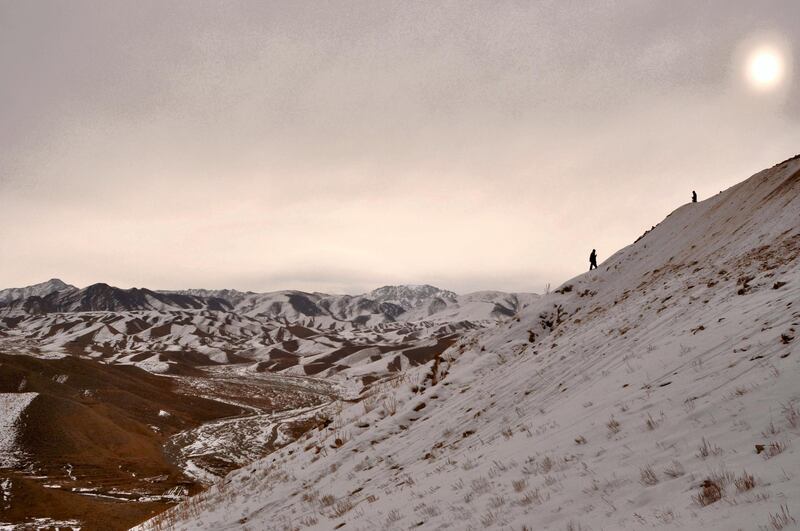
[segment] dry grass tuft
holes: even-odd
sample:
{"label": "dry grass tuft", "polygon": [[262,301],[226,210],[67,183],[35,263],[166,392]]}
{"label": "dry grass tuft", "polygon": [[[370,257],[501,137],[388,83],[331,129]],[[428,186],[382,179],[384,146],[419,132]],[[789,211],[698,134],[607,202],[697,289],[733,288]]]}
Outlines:
{"label": "dry grass tuft", "polygon": [[539,488],[527,491],[521,499],[516,503],[521,506],[534,505],[540,505],[549,499],[549,494],[541,495]]}
{"label": "dry grass tuft", "polygon": [[394,523],[399,522],[403,517],[399,510],[397,509],[393,509],[388,513],[387,518],[387,522],[391,524]]}
{"label": "dry grass tuft", "polygon": [[787,504],[782,504],[779,509],[779,512],[774,514],[770,514],[769,519],[769,526],[765,529],[771,529],[776,531],[780,531],[790,525],[796,523],[795,519],[790,515]]}
{"label": "dry grass tuft", "polygon": [[566,527],[566,531],[584,531],[584,529],[581,524],[571,520],[567,523]]}
{"label": "dry grass tuft", "polygon": [[488,510],[485,514],[481,516],[481,524],[486,528],[490,527],[499,522],[499,517],[498,513]]}
{"label": "dry grass tuft", "polygon": [[320,505],[323,507],[328,507],[332,506],[335,502],[336,500],[334,496],[330,494],[326,494],[320,498]]}
{"label": "dry grass tuft", "polygon": [[698,450],[697,456],[701,458],[701,459],[705,459],[711,455],[716,456],[722,454],[722,449],[713,444],[709,443],[705,438],[702,438],[702,443]]}
{"label": "dry grass tuft", "polygon": [[797,429],[800,425],[800,413],[793,402],[790,402],[786,404],[782,404],[782,411],[784,416],[788,423],[793,429]]}
{"label": "dry grass tuft", "polygon": [[650,486],[656,485],[659,481],[657,476],[652,466],[648,465],[640,469],[640,481],[643,485]]}
{"label": "dry grass tuft", "polygon": [[397,408],[398,404],[396,396],[393,394],[385,397],[382,401],[383,410],[387,416],[392,416],[397,413]]}
{"label": "dry grass tuft", "polygon": [[763,453],[765,459],[769,459],[778,455],[782,453],[787,448],[788,444],[787,442],[777,441],[773,441],[764,447]]}
{"label": "dry grass tuft", "polygon": [[744,492],[752,489],[755,487],[756,483],[755,477],[751,475],[744,471],[742,475],[734,479],[734,483],[736,487],[738,492]]}
{"label": "dry grass tuft", "polygon": [[645,426],[648,431],[652,431],[659,427],[665,418],[662,411],[658,419],[654,419],[648,412],[647,418],[645,422]]}
{"label": "dry grass tuft", "polygon": [[333,507],[333,517],[340,517],[347,513],[353,508],[353,504],[350,500],[345,498],[337,501]]}

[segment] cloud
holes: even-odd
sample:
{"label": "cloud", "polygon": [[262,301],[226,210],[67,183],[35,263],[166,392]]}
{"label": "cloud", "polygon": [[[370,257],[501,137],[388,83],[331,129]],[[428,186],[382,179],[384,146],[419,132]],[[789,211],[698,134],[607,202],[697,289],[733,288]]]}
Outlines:
{"label": "cloud", "polygon": [[0,263],[0,277],[11,286],[60,275],[80,285],[96,281],[161,288],[210,286],[260,290],[286,288],[352,291],[392,282],[435,283],[463,291],[485,288],[540,290],[584,270],[588,250],[595,246],[603,257],[628,243],[687,199],[692,188],[705,197],[795,153],[800,137],[797,107],[800,83],[790,82],[781,97],[758,97],[740,88],[734,57],[741,43],[760,30],[782,34],[796,50],[798,42],[790,22],[800,17],[800,7],[791,1],[647,4],[639,2],[375,3],[231,2],[222,4],[78,2],[67,5],[33,2],[0,5],[0,70],[8,75],[0,86],[0,235],[6,259]]}

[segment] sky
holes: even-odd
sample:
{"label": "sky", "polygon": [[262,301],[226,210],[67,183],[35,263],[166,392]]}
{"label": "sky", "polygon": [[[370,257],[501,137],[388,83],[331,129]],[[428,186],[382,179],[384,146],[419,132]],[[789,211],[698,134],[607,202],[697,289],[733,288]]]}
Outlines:
{"label": "sky", "polygon": [[[0,0],[0,287],[22,286],[57,277],[80,287],[96,282],[156,289],[229,288],[258,291],[289,289],[356,294],[385,284],[428,283],[460,292],[488,289],[540,292],[588,269],[588,252],[596,247],[600,262],[629,243],[697,193],[702,200],[800,152],[800,1],[582,1],[232,1]],[[778,70],[754,80],[752,68],[775,63]],[[753,67],[753,54],[767,48],[766,60]]]}

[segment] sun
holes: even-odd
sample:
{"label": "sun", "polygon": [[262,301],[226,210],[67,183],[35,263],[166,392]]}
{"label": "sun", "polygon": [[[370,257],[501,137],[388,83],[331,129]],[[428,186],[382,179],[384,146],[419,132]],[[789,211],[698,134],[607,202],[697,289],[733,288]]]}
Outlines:
{"label": "sun", "polygon": [[749,54],[746,65],[747,79],[754,88],[761,90],[768,90],[774,88],[779,85],[783,78],[784,74],[784,60],[780,53],[776,50],[768,47],[763,47],[754,50]]}

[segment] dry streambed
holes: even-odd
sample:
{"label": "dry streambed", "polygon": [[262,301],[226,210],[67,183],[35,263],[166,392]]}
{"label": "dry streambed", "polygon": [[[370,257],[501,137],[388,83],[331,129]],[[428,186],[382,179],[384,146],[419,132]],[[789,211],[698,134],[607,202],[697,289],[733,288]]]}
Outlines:
{"label": "dry streambed", "polygon": [[317,379],[248,372],[245,366],[220,366],[208,368],[208,378],[180,377],[182,392],[234,404],[242,407],[245,412],[238,416],[216,420],[176,434],[165,444],[165,452],[188,476],[204,484],[208,484],[234,470],[254,461],[289,443],[317,421],[317,415],[338,397],[337,389],[330,383]]}
{"label": "dry streambed", "polygon": [[0,469],[1,526],[4,530],[55,527],[63,529],[104,530],[126,529],[202,489],[203,485],[290,442],[316,421],[315,415],[338,397],[340,391],[332,384],[316,379],[255,373],[239,366],[201,367],[194,376],[156,376],[132,367],[107,365],[71,357],[53,360],[0,355],[0,391],[18,392],[21,384],[34,398],[21,415],[13,445],[25,459]]}

